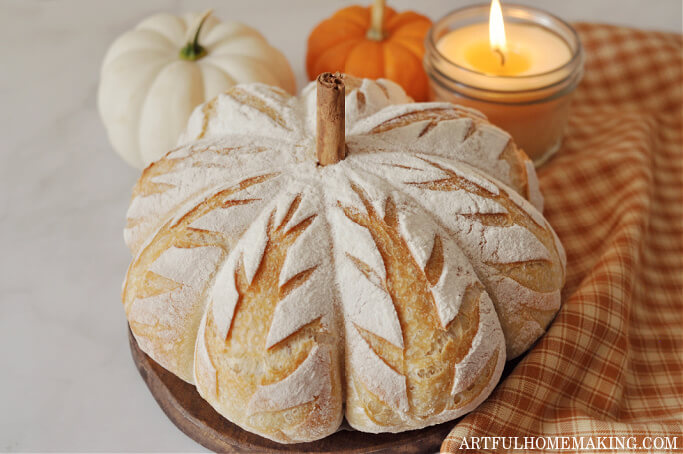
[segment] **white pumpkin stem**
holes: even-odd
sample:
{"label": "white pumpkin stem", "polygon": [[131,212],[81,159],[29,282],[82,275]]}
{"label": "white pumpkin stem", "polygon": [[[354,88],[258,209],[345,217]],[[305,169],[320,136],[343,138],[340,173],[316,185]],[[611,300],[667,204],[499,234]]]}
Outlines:
{"label": "white pumpkin stem", "polygon": [[199,44],[199,36],[204,23],[213,12],[213,10],[209,9],[200,15],[198,19],[192,27],[188,29],[187,43],[180,51],[180,57],[185,60],[194,61],[199,59],[206,55],[206,49]]}
{"label": "white pumpkin stem", "polygon": [[368,30],[367,34],[367,38],[371,40],[380,41],[384,39],[384,32],[383,27],[385,12],[385,0],[374,0],[373,4],[371,8],[371,24]]}
{"label": "white pumpkin stem", "polygon": [[344,159],[346,155],[345,134],[345,87],[343,76],[339,73],[334,74],[328,72],[319,74],[317,80],[317,103],[316,152],[318,163],[322,165],[334,164]]}

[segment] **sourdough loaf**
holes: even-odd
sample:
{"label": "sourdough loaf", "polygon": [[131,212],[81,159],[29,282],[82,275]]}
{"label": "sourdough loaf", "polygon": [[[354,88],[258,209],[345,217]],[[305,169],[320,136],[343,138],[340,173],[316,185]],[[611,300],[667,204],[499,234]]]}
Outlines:
{"label": "sourdough loaf", "polygon": [[541,213],[542,201],[532,164],[504,132],[491,125],[477,112],[443,103],[412,103],[395,83],[346,78],[346,160],[325,167],[315,164],[315,91],[311,85],[298,98],[272,87],[257,84],[237,86],[195,110],[179,147],[146,169],[134,189],[124,237],[134,256],[124,285],[123,299],[130,326],[141,348],[164,367],[192,384],[219,413],[247,430],[283,443],[316,440],[337,430],[344,415],[355,429],[376,432],[411,430],[453,419],[475,408],[495,387],[506,359],[524,352],[543,332],[559,307],[565,260],[561,243]]}

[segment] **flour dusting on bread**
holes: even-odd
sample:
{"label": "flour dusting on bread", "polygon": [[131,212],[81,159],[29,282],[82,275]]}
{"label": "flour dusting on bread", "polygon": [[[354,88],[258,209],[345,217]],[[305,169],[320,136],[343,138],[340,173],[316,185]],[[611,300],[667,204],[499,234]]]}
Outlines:
{"label": "flour dusting on bread", "polygon": [[283,443],[313,441],[336,431],[344,415],[353,428],[370,432],[393,432],[415,429],[457,418],[478,406],[498,382],[506,358],[520,354],[541,335],[559,307],[566,258],[560,242],[537,208],[543,205],[534,171],[508,136],[475,111],[441,103],[406,104],[411,100],[394,83],[347,78],[346,141],[349,156],[338,163],[320,168],[315,161],[315,90],[309,85],[299,99],[261,84],[238,86],[195,110],[178,148],[146,169],[134,190],[124,236],[134,256],[124,287],[123,299],[131,328],[142,349],[173,373],[190,382],[219,413],[247,430]]}

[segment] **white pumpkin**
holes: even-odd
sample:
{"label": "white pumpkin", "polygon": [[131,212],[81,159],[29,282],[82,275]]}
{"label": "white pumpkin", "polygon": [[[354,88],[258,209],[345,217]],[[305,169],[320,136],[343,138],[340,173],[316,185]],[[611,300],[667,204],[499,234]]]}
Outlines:
{"label": "white pumpkin", "polygon": [[293,73],[285,57],[268,43],[257,30],[236,22],[221,22],[210,15],[210,11],[203,14],[192,13],[181,16],[158,14],[145,19],[133,30],[126,32],[111,45],[102,64],[98,100],[99,111],[113,147],[130,165],[141,168],[158,159],[176,145],[190,115],[195,107],[238,83],[259,82],[280,87],[294,95],[296,89]]}

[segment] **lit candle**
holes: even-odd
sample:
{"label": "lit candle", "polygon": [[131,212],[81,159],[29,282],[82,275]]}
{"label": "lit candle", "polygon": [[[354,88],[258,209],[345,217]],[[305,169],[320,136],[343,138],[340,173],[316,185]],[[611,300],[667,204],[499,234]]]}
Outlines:
{"label": "lit candle", "polygon": [[505,25],[499,0],[492,0],[488,25],[484,23],[474,24],[457,29],[443,36],[437,43],[437,49],[451,61],[482,73],[501,76],[517,76],[543,73],[561,66],[570,60],[571,54],[568,44],[555,34],[544,28],[531,24],[512,23]]}
{"label": "lit candle", "polygon": [[474,6],[455,11],[434,25],[428,36],[425,66],[431,80],[432,96],[435,100],[444,100],[473,107],[485,113],[491,121],[511,133],[517,143],[538,163],[558,149],[567,117],[570,95],[582,75],[582,54],[578,37],[570,26],[553,16],[535,9],[517,6],[506,7],[504,13],[498,0],[492,0],[490,7]]}

